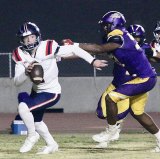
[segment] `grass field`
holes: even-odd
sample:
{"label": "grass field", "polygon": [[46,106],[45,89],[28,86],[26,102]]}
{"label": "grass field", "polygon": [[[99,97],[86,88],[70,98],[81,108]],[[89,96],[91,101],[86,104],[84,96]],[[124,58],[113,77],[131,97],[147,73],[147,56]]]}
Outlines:
{"label": "grass field", "polygon": [[91,138],[92,134],[55,134],[54,137],[59,144],[60,147],[58,152],[54,153],[55,154],[43,155],[36,155],[37,150],[45,144],[43,140],[41,140],[37,143],[33,149],[33,150],[26,154],[22,154],[18,152],[19,148],[22,144],[23,143],[26,136],[21,136],[6,134],[0,134],[0,159],[159,159],[160,157],[160,153],[156,153],[150,152],[156,145],[154,137],[147,133],[146,134],[136,133],[130,133],[128,134],[121,134],[121,137],[119,141],[113,142],[111,143],[107,149],[99,149],[95,148],[96,144]]}

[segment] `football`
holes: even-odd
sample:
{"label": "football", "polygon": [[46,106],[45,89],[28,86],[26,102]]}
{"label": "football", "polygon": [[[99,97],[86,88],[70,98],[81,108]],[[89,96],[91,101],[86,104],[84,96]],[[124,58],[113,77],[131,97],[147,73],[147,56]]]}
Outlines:
{"label": "football", "polygon": [[43,68],[38,62],[35,62],[31,65],[33,65],[33,67],[30,73],[29,72],[29,76],[32,82],[37,85],[43,82],[44,73]]}

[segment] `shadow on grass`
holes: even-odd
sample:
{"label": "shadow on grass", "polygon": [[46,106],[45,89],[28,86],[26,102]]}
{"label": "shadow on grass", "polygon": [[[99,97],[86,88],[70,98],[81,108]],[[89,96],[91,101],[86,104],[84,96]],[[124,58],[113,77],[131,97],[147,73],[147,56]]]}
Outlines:
{"label": "shadow on grass", "polygon": [[137,147],[136,149],[134,148],[135,149],[121,148],[102,148],[88,147],[79,146],[77,147],[78,146],[74,147],[69,146],[71,147],[67,146],[61,146],[60,149],[63,149],[68,150],[66,149],[73,150],[85,150],[90,153],[99,153],[97,152],[102,153],[110,151],[111,153],[111,151],[114,152],[112,151],[126,152],[124,151],[129,152],[127,151],[134,152],[149,151],[153,148],[151,148],[151,149],[147,147],[148,148],[144,148],[140,147],[141,148]]}

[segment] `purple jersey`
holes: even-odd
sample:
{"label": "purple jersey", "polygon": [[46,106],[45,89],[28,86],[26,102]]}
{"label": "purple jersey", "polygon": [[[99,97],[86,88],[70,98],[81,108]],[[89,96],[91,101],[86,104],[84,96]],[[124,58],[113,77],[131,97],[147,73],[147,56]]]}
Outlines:
{"label": "purple jersey", "polygon": [[112,81],[112,84],[116,87],[117,87],[122,84],[126,82],[131,80],[132,79],[134,78],[130,75],[128,73],[125,68],[121,66],[116,63],[114,63],[113,73],[113,77],[114,77]]}
{"label": "purple jersey", "polygon": [[[128,74],[128,73],[125,68],[121,66],[116,63],[114,63],[113,75],[114,77],[112,83],[113,85],[117,87],[118,86],[128,81],[133,79],[134,77]],[[142,43],[140,46],[144,51],[146,56],[149,57],[150,57],[150,54],[152,54],[152,50],[150,44],[146,43]],[[154,70],[153,66],[152,69]]]}
{"label": "purple jersey", "polygon": [[[144,53],[144,50],[140,48],[140,47],[136,41],[134,39],[127,31],[115,30],[109,34],[108,39],[112,36],[121,36],[121,39],[123,39],[123,43],[122,46],[114,51],[113,52],[113,56],[116,64],[113,72],[114,77],[113,84],[115,83],[119,83],[120,81],[123,82],[119,84],[121,84],[127,82],[127,80],[129,80],[134,76],[140,77],[142,78],[155,76],[156,74],[154,70],[150,64]],[[126,76],[126,71],[129,73],[130,77],[127,74]],[[119,64],[119,68],[118,66]]]}

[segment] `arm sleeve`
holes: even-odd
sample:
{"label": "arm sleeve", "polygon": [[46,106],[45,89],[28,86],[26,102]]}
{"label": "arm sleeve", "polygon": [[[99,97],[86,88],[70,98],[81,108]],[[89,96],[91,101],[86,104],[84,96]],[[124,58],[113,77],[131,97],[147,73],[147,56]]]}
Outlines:
{"label": "arm sleeve", "polygon": [[28,77],[29,76],[26,76],[25,72],[25,68],[23,64],[21,63],[16,63],[15,68],[14,85],[15,84],[17,86],[21,85]]}
{"label": "arm sleeve", "polygon": [[64,46],[60,46],[59,50],[56,54],[55,52],[55,56],[65,57],[69,57],[75,55],[76,55],[81,58],[85,60],[86,61],[91,64],[94,59],[94,57],[92,57],[89,53],[77,46],[73,45],[68,45]]}

